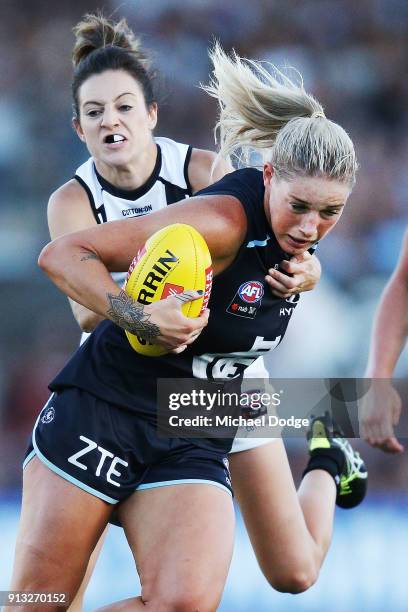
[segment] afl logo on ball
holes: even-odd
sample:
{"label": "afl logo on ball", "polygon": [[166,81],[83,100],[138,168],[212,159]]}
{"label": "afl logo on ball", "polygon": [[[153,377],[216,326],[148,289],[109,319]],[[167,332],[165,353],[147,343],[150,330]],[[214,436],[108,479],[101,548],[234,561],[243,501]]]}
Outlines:
{"label": "afl logo on ball", "polygon": [[41,422],[45,424],[47,424],[54,420],[55,415],[55,411],[53,407],[52,406],[48,408],[47,408],[42,417],[41,418]]}
{"label": "afl logo on ball", "polygon": [[262,299],[264,292],[263,285],[258,281],[247,281],[240,286],[238,293],[242,300],[248,303],[252,304],[258,302]]}

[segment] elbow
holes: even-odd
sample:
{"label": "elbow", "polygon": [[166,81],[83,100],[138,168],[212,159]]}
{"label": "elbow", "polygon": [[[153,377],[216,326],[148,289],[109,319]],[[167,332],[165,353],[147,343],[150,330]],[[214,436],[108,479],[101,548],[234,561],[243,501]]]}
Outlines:
{"label": "elbow", "polygon": [[82,322],[82,321],[78,323],[80,328],[83,333],[89,334],[93,332],[95,328],[96,327],[92,325],[87,322]]}
{"label": "elbow", "polygon": [[90,313],[85,315],[77,317],[77,321],[83,333],[89,333],[93,332],[95,328],[102,318],[94,313]]}
{"label": "elbow", "polygon": [[47,244],[42,250],[38,258],[38,265],[44,273],[45,272],[48,276],[52,277],[55,272],[56,257],[55,256],[55,241],[54,241]]}
{"label": "elbow", "polygon": [[65,236],[62,236],[48,243],[41,252],[38,258],[38,264],[42,271],[61,289],[66,281],[66,275],[68,258],[69,252],[67,247],[68,243]]}
{"label": "elbow", "polygon": [[280,575],[268,579],[269,584],[277,591],[283,593],[299,594],[304,592],[311,588],[315,583],[318,577],[318,573],[314,568],[306,567],[298,570],[287,570]]}

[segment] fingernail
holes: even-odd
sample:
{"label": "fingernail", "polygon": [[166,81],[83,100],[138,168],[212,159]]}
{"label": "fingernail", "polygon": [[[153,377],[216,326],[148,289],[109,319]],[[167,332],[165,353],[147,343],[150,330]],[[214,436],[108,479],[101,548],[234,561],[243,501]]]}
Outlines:
{"label": "fingernail", "polygon": [[200,296],[201,295],[205,292],[202,290],[197,290],[197,292]]}

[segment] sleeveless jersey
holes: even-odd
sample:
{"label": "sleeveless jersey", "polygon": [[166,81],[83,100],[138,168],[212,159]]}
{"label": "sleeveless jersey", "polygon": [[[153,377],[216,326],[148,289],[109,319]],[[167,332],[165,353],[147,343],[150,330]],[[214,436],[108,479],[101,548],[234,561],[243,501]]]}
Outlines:
{"label": "sleeveless jersey", "polygon": [[156,410],[156,378],[187,378],[194,377],[211,380],[235,378],[242,376],[245,369],[256,359],[277,346],[283,337],[299,297],[284,299],[273,296],[264,279],[269,268],[278,266],[283,259],[288,259],[289,255],[282,251],[268,223],[264,209],[264,189],[262,173],[254,169],[242,169],[227,175],[221,180],[201,191],[201,195],[222,194],[235,196],[243,205],[247,218],[247,230],[245,238],[232,264],[214,279],[209,305],[210,311],[209,322],[196,341],[180,354],[170,354],[153,358],[140,355],[131,348],[122,329],[109,321],[102,322],[79,349],[50,385],[51,390],[56,391],[69,387],[81,388],[100,398],[149,418],[154,418]]}
{"label": "sleeveless jersey", "polygon": [[[187,172],[192,150],[191,146],[179,143],[167,138],[157,137],[155,141],[157,145],[157,157],[155,166],[151,175],[144,185],[134,190],[122,190],[110,184],[97,172],[93,158],[90,158],[76,170],[74,178],[80,183],[87,193],[93,214],[97,223],[101,223],[131,217],[139,217],[164,208],[169,205],[192,195],[192,191]],[[126,278],[126,273],[116,273],[112,275],[116,283],[121,286]]]}

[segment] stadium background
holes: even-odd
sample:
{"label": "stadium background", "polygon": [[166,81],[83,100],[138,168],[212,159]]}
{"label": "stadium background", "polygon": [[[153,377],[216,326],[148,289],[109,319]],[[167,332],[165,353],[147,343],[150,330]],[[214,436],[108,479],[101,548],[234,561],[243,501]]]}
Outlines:
{"label": "stadium background", "polygon": [[[46,205],[50,192],[70,178],[87,153],[70,128],[71,28],[86,11],[102,8],[116,17],[127,16],[132,27],[143,35],[144,45],[153,52],[154,62],[160,73],[160,122],[156,133],[201,147],[213,147],[212,129],[215,119],[215,105],[196,85],[208,77],[207,47],[214,34],[228,50],[233,46],[243,55],[299,68],[307,87],[324,103],[328,115],[350,131],[356,145],[361,167],[353,197],[338,227],[318,251],[324,270],[320,288],[303,298],[283,346],[268,361],[272,376],[314,377],[363,375],[373,311],[383,287],[396,262],[408,215],[408,106],[407,61],[408,4],[403,0],[285,0],[222,0],[127,0],[123,1],[65,0],[1,0],[0,42],[1,126],[0,149],[0,294],[2,321],[0,336],[0,590],[8,588],[18,516],[21,483],[20,462],[35,415],[45,401],[47,383],[76,346],[79,335],[66,301],[36,267],[36,257],[47,240]],[[372,474],[367,502],[354,513],[337,512],[334,540],[318,584],[307,593],[295,597],[272,592],[258,569],[240,521],[234,560],[222,604],[222,611],[313,610],[407,610],[408,588],[404,569],[408,544],[407,510],[408,456],[388,457],[359,441]],[[133,564],[120,530],[113,527],[89,591],[85,610],[137,591]],[[304,460],[304,444],[287,443],[296,477]],[[408,370],[408,355],[405,351],[396,373],[404,379]]]}

